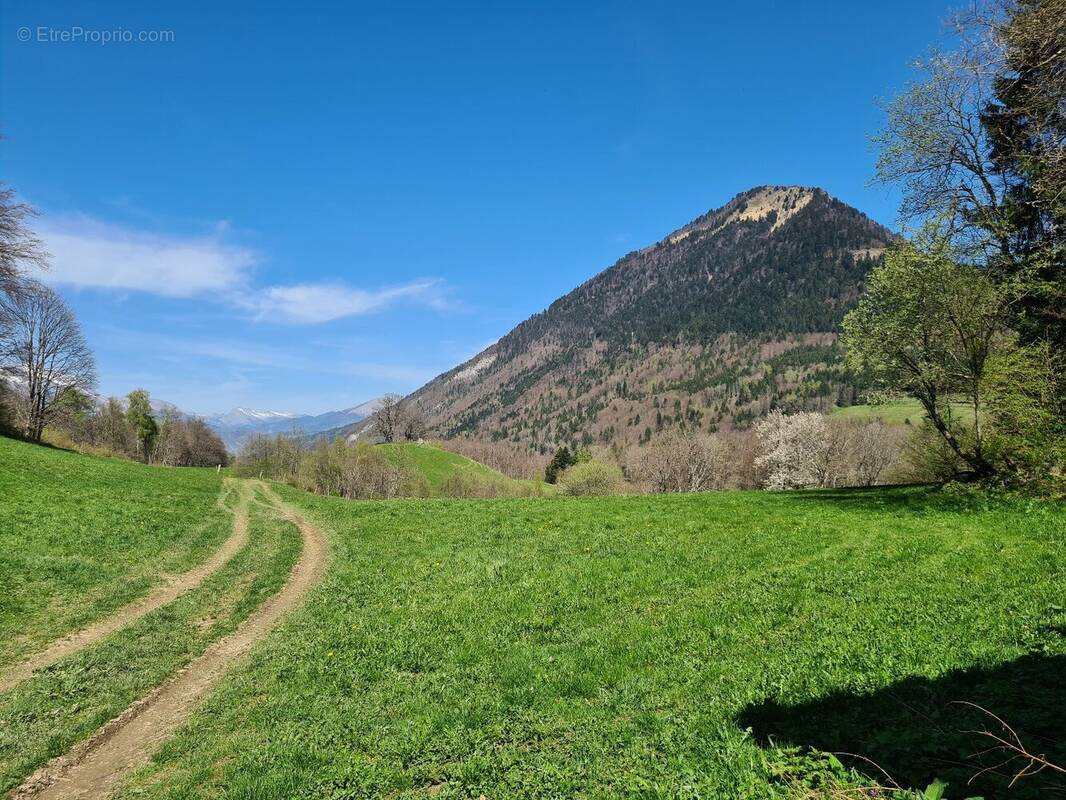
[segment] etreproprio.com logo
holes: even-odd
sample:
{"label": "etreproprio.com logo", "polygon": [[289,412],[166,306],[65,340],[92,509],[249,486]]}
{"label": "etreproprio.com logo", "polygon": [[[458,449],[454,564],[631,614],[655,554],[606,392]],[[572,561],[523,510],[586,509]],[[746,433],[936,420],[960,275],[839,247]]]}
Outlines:
{"label": "etreproprio.com logo", "polygon": [[108,44],[139,43],[172,43],[175,39],[174,30],[142,30],[136,31],[124,28],[110,29],[88,28],[80,26],[61,27],[43,26],[32,27],[24,26],[17,29],[17,41],[29,43],[44,43],[71,44],[82,43],[104,45]]}

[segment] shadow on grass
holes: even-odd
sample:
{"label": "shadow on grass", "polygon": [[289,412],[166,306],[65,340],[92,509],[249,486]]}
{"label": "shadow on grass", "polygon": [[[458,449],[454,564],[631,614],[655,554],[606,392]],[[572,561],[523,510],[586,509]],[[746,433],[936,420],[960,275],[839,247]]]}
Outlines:
{"label": "shadow on grass", "polygon": [[976,492],[972,494],[951,494],[934,485],[895,485],[889,486],[802,490],[780,493],[796,503],[806,505],[822,504],[845,510],[861,512],[921,513],[934,512],[960,513],[993,510],[1011,510],[1020,507],[1019,498]]}
{"label": "shadow on grass", "polygon": [[[974,778],[977,773],[1007,760],[1011,753],[992,749],[998,743],[974,731],[988,731],[1004,738],[1010,737],[994,719],[962,702],[974,703],[996,714],[1013,728],[1030,753],[1041,754],[1055,764],[1066,768],[1066,656],[1029,655],[994,667],[953,671],[935,679],[908,678],[870,695],[838,694],[798,705],[785,705],[771,700],[746,708],[737,722],[752,731],[760,745],[795,745],[827,752],[856,754],[875,762],[903,787],[922,789],[938,778],[949,783],[948,797],[959,798],[981,795],[986,798],[1066,798],[1066,775],[1047,769],[1020,779],[1009,789],[1012,777],[1026,765],[1026,759],[1016,759]],[[876,781],[886,783],[884,775],[863,759],[840,755],[840,760]]]}

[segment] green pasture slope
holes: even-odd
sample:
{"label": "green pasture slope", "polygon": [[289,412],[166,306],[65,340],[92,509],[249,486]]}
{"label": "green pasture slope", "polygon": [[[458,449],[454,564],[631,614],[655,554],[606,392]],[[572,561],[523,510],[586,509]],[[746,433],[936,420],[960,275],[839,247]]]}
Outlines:
{"label": "green pasture slope", "polygon": [[73,630],[78,629],[144,594],[167,574],[184,572],[205,560],[230,535],[231,517],[219,504],[222,480],[213,470],[156,468],[23,443],[0,436],[0,667]]}
{"label": "green pasture slope", "polygon": [[957,701],[978,702],[1012,723],[1035,750],[1066,763],[1066,512],[1061,505],[943,497],[922,489],[455,501],[348,502],[280,488],[287,501],[304,509],[331,537],[331,568],[304,608],[287,619],[163,750],[118,793],[121,798],[617,798],[752,798],[793,796],[798,782],[823,787],[884,778],[865,761],[814,757],[808,748],[856,753],[876,761],[904,786],[924,787],[937,776],[950,782],[946,797],[1046,797],[1058,776],[1048,771],[1022,780],[1011,795],[1003,795],[1006,779],[988,775],[966,786],[977,766],[957,762],[988,745],[963,731],[983,724]]}
{"label": "green pasture slope", "polygon": [[[839,418],[866,421],[879,420],[887,424],[907,424],[918,425],[925,417],[925,412],[918,400],[904,399],[875,404],[864,404],[834,408],[830,415]],[[952,403],[953,412],[963,419],[972,421],[973,413],[970,407],[962,403]]]}
{"label": "green pasture slope", "polygon": [[456,453],[428,444],[406,443],[392,443],[378,445],[393,464],[411,466],[425,478],[431,493],[438,494],[449,478],[464,477],[477,483],[495,485],[503,494],[530,494],[536,491],[536,482],[513,479],[483,464]]}

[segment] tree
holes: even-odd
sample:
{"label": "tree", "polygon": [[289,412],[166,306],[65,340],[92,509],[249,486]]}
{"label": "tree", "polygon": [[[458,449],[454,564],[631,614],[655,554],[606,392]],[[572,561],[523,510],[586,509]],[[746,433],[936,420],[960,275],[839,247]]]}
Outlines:
{"label": "tree", "polygon": [[558,448],[545,470],[545,482],[551,484],[555,484],[560,474],[567,469],[578,462],[567,446],[563,446]]}
{"label": "tree", "polygon": [[849,463],[848,440],[847,431],[841,426],[834,425],[823,415],[808,412],[787,416],[779,410],[774,410],[755,425],[759,446],[759,453],[755,462],[766,473],[765,486],[770,489],[824,488],[842,485],[847,482]]}
{"label": "tree", "polygon": [[989,140],[988,158],[1007,183],[1003,204],[1012,244],[1012,257],[994,260],[990,265],[996,275],[1016,282],[1020,288],[1015,324],[1025,343],[1048,342],[1061,355],[1066,347],[1066,68],[1066,2],[1062,0],[1021,0],[997,8],[998,13],[971,14],[969,27],[996,44],[997,68],[992,84],[992,99],[982,107],[981,121]]}
{"label": "tree", "polygon": [[406,441],[418,441],[424,438],[428,428],[428,424],[425,417],[420,408],[409,406],[405,410],[402,416],[400,427],[403,437]]}
{"label": "tree", "polygon": [[133,448],[130,430],[120,398],[111,396],[101,406],[97,414],[96,423],[96,436],[103,445],[115,453],[130,453]]}
{"label": "tree", "polygon": [[[983,409],[988,361],[993,354],[1009,347],[1010,337],[1005,329],[1001,295],[980,269],[957,261],[957,253],[945,239],[935,235],[895,246],[869,276],[866,294],[844,321],[842,338],[848,365],[857,371],[868,370],[876,382],[919,400],[933,426],[976,477],[988,477],[995,471],[984,450]],[[960,420],[953,402],[963,397],[973,412]]]}
{"label": "tree", "polygon": [[151,412],[149,393],[141,388],[128,393],[127,400],[126,419],[132,430],[137,443],[139,455],[146,463],[150,461],[154,445],[159,432],[159,428]]}
{"label": "tree", "polygon": [[37,212],[31,206],[16,201],[14,190],[0,183],[0,294],[9,294],[18,286],[26,266],[33,266],[44,269],[48,267],[48,256],[41,241],[29,230],[26,224],[28,220],[36,216]]}
{"label": "tree", "polygon": [[701,492],[724,488],[729,475],[729,452],[723,441],[716,437],[698,433],[685,433],[676,431],[665,434],[650,445],[639,449],[629,469],[633,477],[655,492]]}
{"label": "tree", "polygon": [[2,371],[0,371],[0,433],[16,433],[16,422],[14,417],[16,402],[16,394],[8,385],[3,376]]}
{"label": "tree", "polygon": [[1066,49],[1066,2],[1062,0],[1004,0],[977,4],[953,20],[957,48],[918,62],[924,76],[886,107],[886,126],[874,139],[881,148],[876,179],[902,188],[901,216],[907,222],[945,221],[949,239],[969,260],[986,268],[992,280],[1005,288],[1012,328],[1020,333],[1024,344],[1048,341],[1055,356],[1066,350],[1066,112],[1066,72],[1062,66]]}
{"label": "tree", "polygon": [[378,407],[371,415],[372,421],[375,429],[384,442],[389,443],[393,442],[402,432],[403,413],[401,396],[397,394],[387,394],[382,398]]}
{"label": "tree", "polygon": [[72,387],[67,387],[61,391],[56,404],[57,408],[51,424],[56,427],[69,431],[76,440],[84,437],[86,428],[90,426],[94,408],[94,401],[92,397]]}
{"label": "tree", "polygon": [[225,444],[215,431],[210,428],[204,420],[198,417],[192,417],[182,421],[185,449],[183,460],[179,465],[184,466],[225,466],[229,461],[229,456]]}
{"label": "tree", "polygon": [[997,354],[990,364],[986,406],[990,423],[989,447],[997,460],[1008,465],[1013,482],[1037,487],[1066,484],[1066,416],[1058,412],[1057,405],[1064,365],[1052,352],[1047,342],[1014,348]]}
{"label": "tree", "polygon": [[22,385],[18,400],[20,426],[23,434],[34,441],[39,441],[48,422],[61,410],[65,392],[93,393],[96,385],[95,361],[72,311],[53,290],[36,281],[23,281],[18,292],[0,296],[0,306],[9,326],[0,343],[0,368]]}
{"label": "tree", "polygon": [[894,427],[879,421],[861,425],[855,430],[851,440],[853,455],[854,478],[860,486],[872,486],[880,482],[887,472],[896,465],[900,458],[903,437],[898,426]]}

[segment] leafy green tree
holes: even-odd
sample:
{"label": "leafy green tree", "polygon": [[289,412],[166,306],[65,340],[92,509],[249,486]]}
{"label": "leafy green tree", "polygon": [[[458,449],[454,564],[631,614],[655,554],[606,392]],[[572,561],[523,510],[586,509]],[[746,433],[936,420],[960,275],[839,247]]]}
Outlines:
{"label": "leafy green tree", "polygon": [[151,412],[149,393],[141,388],[128,393],[127,402],[126,418],[134,433],[142,460],[149,462],[159,430],[158,426]]}
{"label": "leafy green tree", "polygon": [[990,424],[989,449],[1009,470],[1013,481],[1036,487],[1062,488],[1066,483],[1066,417],[1056,411],[1058,393],[1064,366],[1055,356],[1046,341],[1037,344],[1018,347],[997,354],[990,362],[986,405]]}
{"label": "leafy green tree", "polygon": [[[912,396],[922,404],[928,419],[953,451],[978,477],[988,477],[995,471],[985,452],[983,417],[989,357],[1009,349],[1010,338],[1004,326],[1000,294],[984,272],[975,267],[957,262],[957,254],[943,238],[934,235],[892,247],[882,264],[869,276],[866,294],[855,309],[845,317],[842,338],[848,365],[854,370],[867,370],[883,387]],[[962,397],[973,412],[962,418],[953,407]]]}
{"label": "leafy green tree", "polygon": [[[874,138],[880,149],[876,179],[902,189],[901,218],[910,222],[945,221],[955,246],[966,248],[1012,301],[1005,309],[1025,345],[1046,341],[1057,358],[1066,352],[1066,182],[1066,71],[1062,68],[1066,37],[1066,4],[1061,0],[1020,0],[1008,3],[978,3],[953,20],[955,49],[936,52],[918,63],[923,76],[887,105],[885,126]],[[1066,406],[1060,392],[1060,414]]]}

